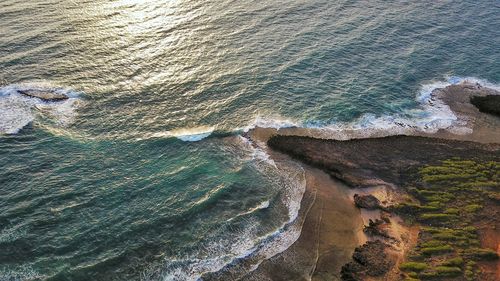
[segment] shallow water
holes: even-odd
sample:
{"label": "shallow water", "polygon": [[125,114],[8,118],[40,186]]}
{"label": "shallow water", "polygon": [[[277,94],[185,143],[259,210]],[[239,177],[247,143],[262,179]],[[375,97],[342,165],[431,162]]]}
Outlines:
{"label": "shallow water", "polygon": [[[392,128],[396,122],[423,129],[445,128],[453,125],[454,118],[446,110],[425,108],[426,96],[433,88],[475,77],[494,85],[500,84],[500,7],[497,1],[421,1],[417,2],[353,1],[149,1],[130,0],[110,1],[5,0],[0,3],[0,200],[0,280],[14,277],[23,280],[31,276],[56,280],[128,280],[166,277],[174,279],[196,278],[203,272],[218,270],[233,259],[250,253],[294,218],[303,185],[300,169],[286,170],[267,159],[264,152],[254,148],[237,134],[256,125],[272,127],[291,126],[368,129],[373,127]],[[37,89],[61,92],[71,97],[68,102],[49,104],[18,95],[18,89]]]}

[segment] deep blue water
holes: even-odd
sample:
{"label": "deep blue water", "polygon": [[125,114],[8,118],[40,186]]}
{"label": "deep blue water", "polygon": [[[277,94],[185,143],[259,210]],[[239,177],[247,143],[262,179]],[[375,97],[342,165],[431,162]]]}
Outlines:
{"label": "deep blue water", "polygon": [[[284,235],[283,227],[294,219],[303,183],[300,169],[282,169],[238,135],[252,126],[307,126],[363,129],[372,126],[390,126],[393,117],[418,126],[447,126],[446,117],[424,109],[416,97],[440,82],[473,77],[494,84],[500,84],[500,3],[496,1],[205,1],[190,0],[155,1],[123,0],[119,1],[3,0],[0,4],[0,225],[0,280],[125,280],[197,277],[204,272],[218,270],[236,258],[252,252],[278,233]],[[62,92],[71,97],[68,101],[50,104],[20,96],[18,89],[38,89]]]}

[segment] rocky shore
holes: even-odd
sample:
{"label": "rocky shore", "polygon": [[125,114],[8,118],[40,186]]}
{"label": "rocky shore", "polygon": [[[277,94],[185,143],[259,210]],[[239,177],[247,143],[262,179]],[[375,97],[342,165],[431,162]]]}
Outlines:
{"label": "rocky shore", "polygon": [[18,90],[17,92],[22,95],[32,98],[36,98],[46,102],[56,102],[63,101],[69,99],[69,97],[68,96],[64,94],[51,91],[40,90],[36,90],[30,89],[32,90]]}
{"label": "rocky shore", "polygon": [[471,103],[475,106],[482,112],[492,114],[498,116],[500,116],[500,96],[496,95],[488,95],[486,96],[475,96],[471,98]]}
{"label": "rocky shore", "polygon": [[[281,254],[264,262],[253,272],[246,275],[245,280],[490,280],[498,280],[500,276],[500,265],[498,258],[500,235],[500,120],[491,109],[484,110],[484,104],[470,103],[477,97],[491,99],[499,93],[478,85],[462,84],[436,90],[432,94],[434,99],[439,99],[446,103],[462,123],[473,130],[465,134],[441,130],[433,134],[416,132],[410,136],[382,136],[374,138],[345,140],[324,139],[324,133],[308,129],[292,128],[281,130],[255,128],[247,137],[267,144],[273,153],[281,153],[301,162],[308,171],[308,190],[316,195],[310,211],[306,215],[301,236],[294,245]],[[332,239],[331,235],[342,235],[335,230],[341,227],[335,215],[350,215],[346,220],[362,221],[362,227],[348,226],[343,235],[348,235],[356,238],[346,245],[340,238]],[[355,213],[338,213],[337,202],[346,202],[359,210]],[[307,267],[296,267],[292,261],[299,257],[306,259],[304,253],[310,253]],[[340,250],[344,255],[335,257],[334,252]],[[330,194],[329,200],[324,200],[325,194]],[[321,177],[321,185],[314,184]],[[331,188],[338,190],[332,194]],[[345,193],[350,201],[345,201]]]}
{"label": "rocky shore", "polygon": [[[364,232],[369,240],[381,242],[376,244],[366,244],[356,249],[352,261],[342,268],[342,280],[368,280],[390,274],[391,269],[397,269],[407,252],[405,248],[411,247],[408,237],[403,237],[400,228],[409,228],[412,224],[397,222],[399,216],[409,219],[416,215],[422,215],[418,212],[408,214],[401,205],[408,203],[423,205],[423,202],[408,198],[414,196],[412,189],[422,183],[418,175],[420,168],[434,165],[439,166],[444,161],[451,159],[466,159],[472,161],[500,163],[500,145],[412,136],[401,136],[345,141],[326,140],[291,136],[274,136],[268,141],[269,147],[287,154],[305,163],[321,169],[332,177],[341,181],[352,188],[381,188],[391,194],[391,199],[384,198],[380,200],[373,194],[364,195],[354,194],[353,199],[357,207],[369,210],[377,210],[377,214],[365,222]],[[486,218],[494,220],[494,223],[484,227],[490,229],[485,231],[495,231],[500,220],[497,212],[487,217],[479,214],[475,218],[478,222]],[[498,182],[492,182],[487,190],[497,190],[500,186]],[[493,201],[484,203],[498,209]],[[458,207],[449,203],[446,209]],[[399,251],[399,259],[397,253],[391,254],[391,250]],[[428,225],[437,225],[434,220]],[[389,280],[398,280],[396,275]],[[431,211],[428,216],[436,214]],[[427,223],[422,220],[421,225]]]}

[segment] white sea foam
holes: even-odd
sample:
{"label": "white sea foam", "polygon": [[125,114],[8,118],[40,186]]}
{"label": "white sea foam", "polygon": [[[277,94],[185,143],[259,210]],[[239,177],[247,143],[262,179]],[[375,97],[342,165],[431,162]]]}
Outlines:
{"label": "white sea foam", "polygon": [[40,280],[45,278],[47,277],[43,275],[34,270],[31,266],[27,265],[24,266],[18,267],[16,267],[0,266],[0,281],[13,281],[36,280]]}
{"label": "white sea foam", "polygon": [[305,172],[301,166],[293,163],[280,162],[276,163],[265,150],[265,144],[257,142],[251,143],[245,138],[241,136],[238,138],[247,150],[251,151],[251,159],[255,164],[256,169],[264,175],[268,176],[270,180],[278,181],[277,184],[284,190],[282,200],[287,207],[289,212],[289,223],[293,222],[297,217],[300,207],[300,203],[305,190],[306,183],[305,178]]}
{"label": "white sea foam", "polygon": [[277,129],[286,128],[297,127],[301,126],[301,123],[292,120],[287,118],[283,118],[275,115],[265,117],[258,115],[248,126],[238,129],[237,130],[237,131],[241,131],[248,132],[248,131],[257,127],[266,128],[272,128]]}
{"label": "white sea foam", "polygon": [[26,235],[27,231],[22,225],[14,225],[12,226],[8,226],[1,230],[0,233],[0,243],[12,242]]}
{"label": "white sea foam", "polygon": [[262,202],[258,205],[257,206],[239,214],[235,216],[228,220],[229,221],[231,221],[242,216],[248,215],[260,210],[268,208],[270,204],[270,200],[265,200],[267,201]]}
{"label": "white sea foam", "polygon": [[212,134],[216,127],[210,126],[196,126],[198,127],[186,128],[181,128],[168,131],[158,132],[147,135],[139,139],[161,138],[165,138],[174,137],[187,142],[194,142],[202,140],[206,138]]}
{"label": "white sea foam", "polygon": [[[0,88],[0,134],[16,134],[24,127],[35,120],[38,114],[50,118],[57,126],[66,126],[72,123],[76,114],[75,110],[81,101],[78,97],[79,93],[66,89],[51,86],[50,84],[42,82],[43,83],[28,83],[8,85]],[[40,99],[24,96],[17,91],[22,91],[31,90],[48,91],[66,95],[70,98],[64,101],[52,102],[45,102]]]}

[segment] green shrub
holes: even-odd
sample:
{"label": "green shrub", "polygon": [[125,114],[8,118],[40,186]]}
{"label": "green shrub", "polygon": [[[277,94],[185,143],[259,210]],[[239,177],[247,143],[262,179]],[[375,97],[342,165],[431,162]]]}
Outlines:
{"label": "green shrub", "polygon": [[424,199],[427,199],[425,200],[432,203],[433,202],[447,203],[448,202],[455,197],[444,196],[446,195],[443,194],[439,195],[428,196]]}
{"label": "green shrub", "polygon": [[403,263],[399,266],[400,270],[405,271],[412,271],[419,272],[424,270],[427,269],[427,265],[426,263],[414,262],[407,262]]}
{"label": "green shrub", "polygon": [[441,206],[423,205],[425,206],[420,206],[420,211],[429,212],[436,211],[440,210]]}
{"label": "green shrub", "polygon": [[424,255],[431,255],[441,253],[449,252],[453,251],[453,248],[449,245],[445,245],[443,246],[432,247],[422,248],[421,250]]}
{"label": "green shrub", "polygon": [[458,240],[462,240],[466,239],[462,236],[458,235],[454,233],[449,233],[443,232],[445,233],[439,233],[432,235],[433,238],[439,240],[446,240],[451,241]]}
{"label": "green shrub", "polygon": [[423,214],[419,217],[423,220],[427,220],[426,221],[430,220],[435,221],[445,221],[450,220],[456,218],[456,216],[448,214]]}
{"label": "green shrub", "polygon": [[480,245],[480,241],[476,239],[470,239],[467,241],[467,245],[470,247],[479,247]]}
{"label": "green shrub", "polygon": [[416,192],[418,195],[425,196],[430,196],[435,195],[440,193],[438,191],[424,190],[416,190]]}
{"label": "green shrub", "polygon": [[417,279],[418,278],[418,274],[415,272],[409,272],[408,275],[409,277]]}
{"label": "green shrub", "polygon": [[472,213],[476,212],[481,209],[482,209],[482,206],[477,204],[472,204],[465,206],[464,209],[465,212]]}
{"label": "green shrub", "polygon": [[422,226],[422,231],[432,233],[430,234],[439,233],[445,230],[446,231],[452,231],[454,230],[450,230],[437,227],[424,226],[423,228]]}
{"label": "green shrub", "polygon": [[437,272],[424,272],[419,275],[419,277],[422,279],[434,279],[438,277],[438,276]]}
{"label": "green shrub", "polygon": [[498,254],[494,251],[490,249],[476,248],[472,248],[474,249],[468,249],[465,253],[467,256],[477,260],[494,260],[499,258]]}
{"label": "green shrub", "polygon": [[461,275],[462,272],[460,268],[458,267],[440,266],[436,267],[435,270],[439,276],[444,276],[448,277]]}
{"label": "green shrub", "polygon": [[465,231],[470,232],[476,232],[477,228],[476,230],[476,227],[472,226],[468,226],[462,229]]}
{"label": "green shrub", "polygon": [[394,211],[401,214],[405,214],[410,215],[417,214],[420,210],[420,205],[412,203],[401,203],[399,204],[398,204],[393,207]]}
{"label": "green shrub", "polygon": [[433,208],[438,208],[442,207],[442,203],[439,201],[430,201],[432,202],[428,202],[427,205],[428,207]]}
{"label": "green shrub", "polygon": [[444,212],[445,214],[449,214],[458,215],[459,214],[459,210],[456,208],[449,208],[445,210]]}
{"label": "green shrub", "polygon": [[472,267],[476,265],[476,262],[474,261],[468,261],[466,265]]}
{"label": "green shrub", "polygon": [[466,270],[465,272],[465,276],[467,280],[474,280],[474,272],[470,270]]}
{"label": "green shrub", "polygon": [[445,242],[436,240],[429,240],[431,241],[423,242],[420,246],[423,248],[435,247],[447,245]]}
{"label": "green shrub", "polygon": [[448,266],[454,266],[458,267],[463,265],[464,261],[461,257],[457,257],[448,260],[443,263],[443,265]]}

